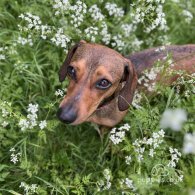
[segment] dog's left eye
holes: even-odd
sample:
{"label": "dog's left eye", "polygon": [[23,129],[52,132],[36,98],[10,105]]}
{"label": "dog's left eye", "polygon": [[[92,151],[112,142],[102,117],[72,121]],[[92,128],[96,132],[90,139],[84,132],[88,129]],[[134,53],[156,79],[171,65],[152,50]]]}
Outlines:
{"label": "dog's left eye", "polygon": [[76,79],[76,71],[72,66],[68,66],[67,69],[67,73],[72,79]]}
{"label": "dog's left eye", "polygon": [[101,80],[96,83],[96,87],[99,89],[106,89],[110,87],[111,85],[111,84],[108,80],[104,79]]}

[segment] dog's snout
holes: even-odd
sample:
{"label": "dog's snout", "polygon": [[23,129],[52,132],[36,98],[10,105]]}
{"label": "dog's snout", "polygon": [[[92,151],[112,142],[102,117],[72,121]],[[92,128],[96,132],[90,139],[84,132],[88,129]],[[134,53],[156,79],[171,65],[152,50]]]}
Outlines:
{"label": "dog's snout", "polygon": [[61,121],[65,123],[69,123],[68,124],[73,122],[75,121],[77,117],[77,113],[73,110],[69,110],[65,108],[59,108],[58,113],[57,111],[57,116],[59,119]]}

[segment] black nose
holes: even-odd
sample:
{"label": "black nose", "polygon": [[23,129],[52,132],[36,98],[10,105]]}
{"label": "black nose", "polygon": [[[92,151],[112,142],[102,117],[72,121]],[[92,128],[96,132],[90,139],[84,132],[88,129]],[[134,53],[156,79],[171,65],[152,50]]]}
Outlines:
{"label": "black nose", "polygon": [[59,108],[59,110],[57,112],[57,116],[59,119],[61,121],[65,123],[71,123],[75,121],[77,117],[77,113],[74,111],[69,109],[63,108]]}

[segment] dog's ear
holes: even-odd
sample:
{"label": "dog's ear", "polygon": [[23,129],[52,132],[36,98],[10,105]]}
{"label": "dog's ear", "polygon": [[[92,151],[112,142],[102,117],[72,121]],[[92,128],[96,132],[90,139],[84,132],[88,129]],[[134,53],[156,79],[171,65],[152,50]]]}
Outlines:
{"label": "dog's ear", "polygon": [[137,83],[137,75],[133,64],[129,61],[128,60],[125,64],[124,68],[124,72],[123,79],[122,81],[126,81],[125,85],[124,86],[119,93],[118,102],[118,107],[120,111],[124,111],[128,109],[133,99],[134,93],[136,89]]}
{"label": "dog's ear", "polygon": [[59,78],[60,82],[63,82],[65,79],[67,72],[67,68],[70,63],[71,60],[75,52],[80,45],[86,43],[84,40],[81,40],[81,41],[73,46],[69,51],[64,62],[60,68],[59,73]]}

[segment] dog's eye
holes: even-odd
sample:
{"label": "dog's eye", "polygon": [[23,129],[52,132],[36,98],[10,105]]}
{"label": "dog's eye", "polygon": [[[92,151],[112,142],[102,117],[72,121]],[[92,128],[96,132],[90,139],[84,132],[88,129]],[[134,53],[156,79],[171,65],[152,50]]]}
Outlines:
{"label": "dog's eye", "polygon": [[106,89],[110,87],[111,85],[111,84],[108,80],[104,79],[103,79],[99,81],[98,81],[96,85],[97,88],[100,89]]}
{"label": "dog's eye", "polygon": [[68,66],[67,69],[67,73],[72,79],[76,79],[76,71],[72,66]]}

